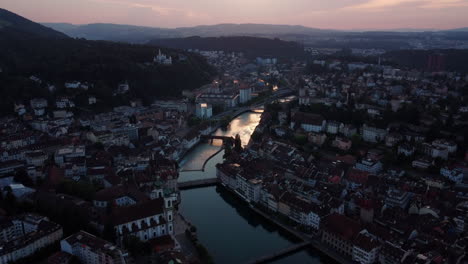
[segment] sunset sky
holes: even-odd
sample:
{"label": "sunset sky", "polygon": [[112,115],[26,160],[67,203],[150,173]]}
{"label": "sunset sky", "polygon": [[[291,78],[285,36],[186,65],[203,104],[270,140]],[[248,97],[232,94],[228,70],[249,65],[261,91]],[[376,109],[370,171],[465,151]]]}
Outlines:
{"label": "sunset sky", "polygon": [[332,29],[387,29],[410,28],[431,28],[442,29],[462,27],[468,27],[468,0],[0,0],[0,7],[4,8],[38,22],[65,22],[77,24],[98,23],[113,23],[160,27],[174,27],[217,24],[222,23],[256,23],[302,25],[311,27]]}

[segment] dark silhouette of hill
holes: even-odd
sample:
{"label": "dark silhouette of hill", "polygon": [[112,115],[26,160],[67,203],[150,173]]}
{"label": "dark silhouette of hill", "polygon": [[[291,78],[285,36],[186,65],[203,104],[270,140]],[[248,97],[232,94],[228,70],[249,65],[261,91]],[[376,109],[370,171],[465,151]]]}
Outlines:
{"label": "dark silhouette of hill", "polygon": [[464,73],[468,73],[468,65],[466,62],[468,59],[468,50],[454,49],[446,49],[444,50],[398,50],[387,52],[384,56],[386,59],[400,66],[400,67],[413,68],[428,71],[454,71]]}
{"label": "dark silhouette of hill", "polygon": [[242,36],[240,37],[209,37],[205,38],[201,37],[176,38],[170,39],[156,39],[149,42],[149,44],[171,48],[184,49],[215,50],[220,50],[228,52],[243,52],[248,57],[259,57],[296,58],[304,55],[303,47],[298,42],[284,41],[277,39],[273,39],[253,37]]}
{"label": "dark silhouette of hill", "polygon": [[196,36],[207,37],[232,36],[247,36],[270,37],[278,37],[286,35],[295,35],[314,36],[336,31],[318,29],[301,26],[283,25],[255,24],[224,24],[174,28],[172,29],[166,28],[148,27],[127,25],[109,24],[98,23],[83,25],[75,25],[64,23],[45,23],[43,24],[66,34],[71,37],[85,38],[91,40],[102,40],[119,41],[135,43],[143,43],[153,39],[162,38],[180,38]]}
{"label": "dark silhouette of hill", "polygon": [[[198,55],[182,51],[164,48],[163,52],[172,57],[174,62],[172,66],[155,65],[152,58],[158,53],[158,47],[146,45],[135,45],[104,41],[93,41],[69,38],[62,34],[29,21],[11,13],[3,11],[0,20],[4,26],[0,30],[0,94],[0,113],[12,112],[14,102],[22,101],[39,96],[53,100],[56,96],[71,95],[86,99],[88,95],[95,95],[105,106],[112,106],[127,102],[133,98],[142,98],[146,104],[158,97],[169,96],[180,96],[183,89],[193,89],[209,82],[214,71],[204,58]],[[94,84],[88,91],[71,91],[64,88],[64,83],[74,80]],[[130,94],[120,97],[113,97],[112,94],[119,84],[126,81],[130,83]],[[42,83],[35,82],[29,79],[33,75],[41,79]],[[56,86],[56,92],[49,92],[48,84]],[[36,29],[36,33],[29,32]]]}
{"label": "dark silhouette of hill", "polygon": [[68,38],[68,36],[63,33],[59,32],[47,27],[29,20],[16,14],[4,9],[0,9],[0,34],[5,35],[7,34],[12,36],[19,37],[35,37],[58,38]]}

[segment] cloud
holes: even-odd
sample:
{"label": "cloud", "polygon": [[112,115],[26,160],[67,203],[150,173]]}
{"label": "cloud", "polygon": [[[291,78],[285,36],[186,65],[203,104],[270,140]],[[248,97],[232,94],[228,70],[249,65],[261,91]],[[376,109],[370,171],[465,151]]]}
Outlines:
{"label": "cloud", "polygon": [[410,5],[421,8],[441,9],[446,8],[460,7],[464,7],[468,6],[468,0],[371,0],[364,3],[348,6],[342,9],[348,11],[355,11],[359,10],[364,11],[383,11],[400,6],[406,5]]}

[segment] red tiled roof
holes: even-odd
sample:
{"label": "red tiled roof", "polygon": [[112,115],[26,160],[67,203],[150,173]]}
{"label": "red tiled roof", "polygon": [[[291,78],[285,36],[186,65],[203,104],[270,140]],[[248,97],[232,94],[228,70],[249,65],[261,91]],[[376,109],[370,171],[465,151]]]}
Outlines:
{"label": "red tiled roof", "polygon": [[369,252],[374,249],[380,246],[380,242],[372,237],[372,236],[365,234],[358,234],[353,244],[367,252]]}
{"label": "red tiled roof", "polygon": [[356,183],[363,184],[367,183],[368,178],[369,176],[369,172],[363,171],[356,169],[351,169],[348,174],[348,180]]}
{"label": "red tiled roof", "polygon": [[329,232],[336,234],[344,240],[352,241],[357,235],[361,229],[361,225],[353,220],[341,214],[334,213],[324,218],[324,221],[323,221],[325,229]]}
{"label": "red tiled roof", "polygon": [[139,203],[135,205],[127,207],[123,207],[115,208],[112,212],[111,218],[114,225],[118,225],[130,222],[152,216],[162,214],[164,211],[164,198],[160,198],[152,200],[145,202]]}

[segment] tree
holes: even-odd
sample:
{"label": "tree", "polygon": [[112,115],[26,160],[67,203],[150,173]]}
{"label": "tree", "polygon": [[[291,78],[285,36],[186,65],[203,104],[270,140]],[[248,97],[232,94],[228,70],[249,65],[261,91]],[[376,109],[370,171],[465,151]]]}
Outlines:
{"label": "tree", "polygon": [[307,136],[302,134],[295,134],[293,139],[295,143],[302,146],[306,144],[308,139],[307,140]]}
{"label": "tree", "polygon": [[241,139],[238,133],[235,138],[234,145],[234,150],[239,153],[243,151]]}
{"label": "tree", "polygon": [[255,132],[251,135],[251,139],[255,142],[260,142],[262,137],[262,134],[260,132],[256,131],[253,131]]}
{"label": "tree", "polygon": [[225,158],[225,159],[229,157],[232,153],[232,148],[230,144],[224,144],[224,153],[223,158]]}

